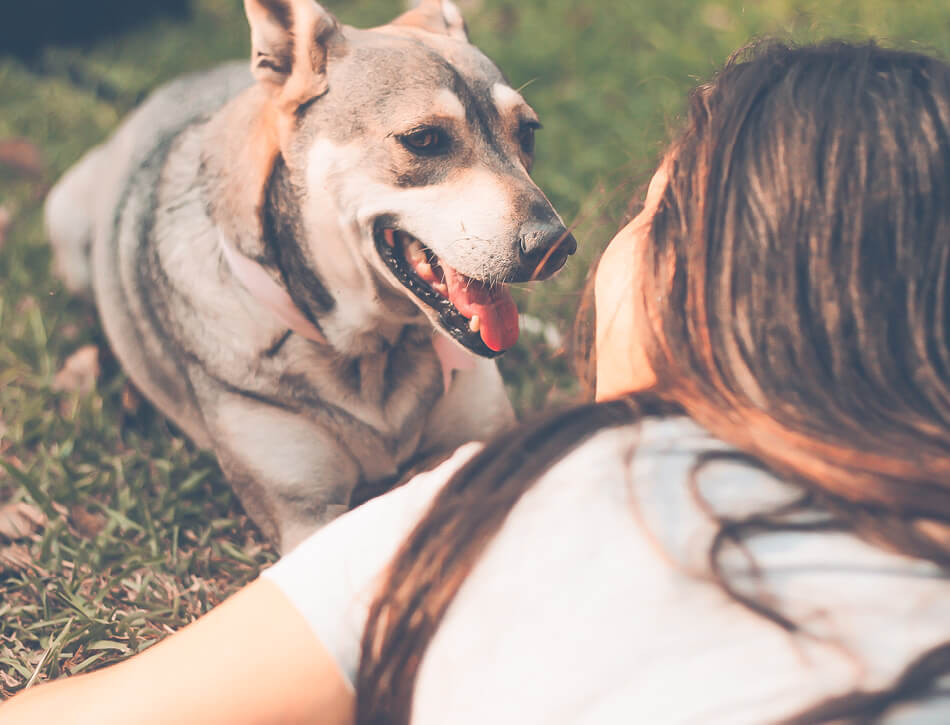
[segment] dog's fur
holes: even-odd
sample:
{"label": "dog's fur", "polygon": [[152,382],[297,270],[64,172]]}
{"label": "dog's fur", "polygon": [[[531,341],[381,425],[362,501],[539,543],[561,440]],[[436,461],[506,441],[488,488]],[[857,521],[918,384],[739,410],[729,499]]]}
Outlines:
{"label": "dog's fur", "polygon": [[[91,151],[57,184],[47,202],[47,223],[59,273],[72,290],[92,288],[110,343],[134,383],[198,445],[212,448],[249,514],[285,551],[349,506],[357,486],[385,488],[420,457],[447,453],[464,441],[486,437],[509,424],[513,414],[489,349],[446,300],[424,301],[385,259],[386,240],[416,238],[462,279],[495,295],[500,283],[546,276],[558,268],[576,244],[529,175],[534,113],[489,60],[469,43],[458,9],[448,1],[427,0],[382,28],[365,31],[343,26],[313,0],[245,0],[253,41],[252,73],[235,64],[180,79],[159,90],[103,145]],[[468,361],[451,376],[435,350],[447,343]]]}

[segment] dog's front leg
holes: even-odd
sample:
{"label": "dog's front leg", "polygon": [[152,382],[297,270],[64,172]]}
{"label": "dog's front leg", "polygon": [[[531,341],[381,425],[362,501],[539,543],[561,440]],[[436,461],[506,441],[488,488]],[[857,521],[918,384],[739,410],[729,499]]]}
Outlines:
{"label": "dog's front leg", "polygon": [[476,359],[470,369],[453,371],[450,388],[434,407],[427,421],[419,451],[427,455],[439,451],[450,453],[460,446],[471,441],[485,441],[514,425],[515,415],[496,364],[486,359]]}
{"label": "dog's front leg", "polygon": [[350,496],[360,477],[359,467],[346,450],[329,431],[293,410],[246,394],[218,389],[204,393],[202,402],[205,416],[219,462],[248,514],[268,538],[278,543],[282,554],[290,551],[311,533],[348,509]]}

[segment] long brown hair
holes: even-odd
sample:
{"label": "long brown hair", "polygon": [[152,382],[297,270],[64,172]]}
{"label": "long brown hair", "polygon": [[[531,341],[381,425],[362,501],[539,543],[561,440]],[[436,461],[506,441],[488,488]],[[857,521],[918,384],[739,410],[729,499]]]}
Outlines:
{"label": "long brown hair", "polygon": [[[950,272],[950,67],[926,55],[838,43],[798,48],[768,42],[737,54],[715,80],[692,93],[686,129],[672,146],[669,183],[653,222],[642,285],[642,330],[657,379],[656,387],[618,404],[589,405],[543,418],[490,445],[453,477],[396,556],[368,619],[357,685],[359,723],[408,723],[418,666],[453,597],[516,502],[544,471],[597,430],[650,415],[683,412],[752,461],[803,489],[799,507],[826,514],[805,527],[846,529],[879,545],[950,567],[950,334],[948,283]],[[926,696],[938,675],[950,671],[950,641],[922,654],[889,689],[873,693],[857,692],[818,704],[788,721],[799,723],[873,719],[898,701]],[[723,550],[757,531],[803,527],[787,508],[740,520],[723,519],[708,556],[718,583],[739,602],[791,632],[800,628],[769,604],[734,590],[717,563]]]}

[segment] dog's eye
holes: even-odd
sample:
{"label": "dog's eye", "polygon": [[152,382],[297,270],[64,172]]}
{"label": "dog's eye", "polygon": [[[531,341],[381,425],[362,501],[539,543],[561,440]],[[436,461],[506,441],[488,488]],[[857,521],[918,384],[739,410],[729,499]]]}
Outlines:
{"label": "dog's eye", "polygon": [[439,155],[444,153],[448,150],[450,143],[448,135],[442,130],[435,128],[423,128],[398,137],[400,141],[408,150],[420,155]]}
{"label": "dog's eye", "polygon": [[527,155],[533,155],[535,148],[535,131],[540,128],[540,124],[536,122],[525,122],[520,125],[517,136],[519,144],[523,153]]}

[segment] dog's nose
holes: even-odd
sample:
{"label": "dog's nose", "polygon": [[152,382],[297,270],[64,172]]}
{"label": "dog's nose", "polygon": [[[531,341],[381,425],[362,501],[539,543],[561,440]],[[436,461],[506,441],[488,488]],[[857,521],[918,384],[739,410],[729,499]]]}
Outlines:
{"label": "dog's nose", "polygon": [[558,221],[549,221],[535,220],[522,227],[520,241],[521,268],[520,281],[541,280],[548,278],[564,265],[568,257],[577,250],[577,242],[573,235]]}

